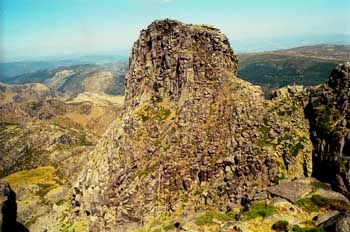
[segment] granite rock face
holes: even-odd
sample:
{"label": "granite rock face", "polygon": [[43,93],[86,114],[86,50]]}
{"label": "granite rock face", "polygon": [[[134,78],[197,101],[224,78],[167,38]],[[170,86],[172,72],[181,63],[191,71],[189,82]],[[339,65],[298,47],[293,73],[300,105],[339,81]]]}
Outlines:
{"label": "granite rock face", "polygon": [[314,145],[313,158],[314,167],[313,171],[313,175],[323,181],[331,183],[334,188],[342,193],[349,198],[350,196],[350,118],[350,105],[349,101],[350,95],[349,63],[337,66],[339,67],[333,70],[327,83],[311,90],[309,103],[305,111],[310,123],[310,136]]}
{"label": "granite rock face", "polygon": [[[141,31],[141,35],[134,45],[130,62],[130,68],[126,78],[125,110],[122,117],[117,119],[89,157],[89,161],[75,185],[72,203],[77,217],[87,217],[91,231],[121,231],[126,228],[130,230],[163,215],[175,214],[213,207],[223,210],[240,204],[242,196],[258,200],[264,199],[264,189],[279,178],[297,177],[310,174],[311,150],[311,142],[305,134],[309,130],[307,121],[302,116],[283,121],[288,112],[281,114],[273,113],[273,109],[288,101],[295,104],[293,113],[303,112],[303,100],[298,100],[297,96],[303,96],[303,89],[296,92],[292,89],[271,101],[265,102],[261,89],[237,78],[237,59],[230,46],[227,37],[217,29],[209,26],[185,24],[174,20],[154,21],[146,30]],[[281,143],[282,136],[288,136],[288,142]]]}

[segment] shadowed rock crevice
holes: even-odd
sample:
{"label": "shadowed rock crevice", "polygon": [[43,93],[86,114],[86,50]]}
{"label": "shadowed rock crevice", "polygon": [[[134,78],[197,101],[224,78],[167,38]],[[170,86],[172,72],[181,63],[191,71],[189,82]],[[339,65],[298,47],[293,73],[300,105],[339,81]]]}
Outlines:
{"label": "shadowed rock crevice", "polygon": [[2,204],[1,210],[2,216],[1,232],[29,232],[29,230],[23,225],[19,222],[17,222],[17,211],[16,194],[11,188],[8,184],[2,183],[1,184],[1,190],[4,197],[5,198],[7,198]]}
{"label": "shadowed rock crevice", "polygon": [[305,109],[305,114],[310,123],[310,137],[314,145],[313,156],[313,176],[325,182],[331,183],[333,188],[350,198],[350,155],[349,151],[350,143],[350,91],[349,68],[349,63],[337,66],[339,67],[333,70],[327,83],[321,86],[310,89],[309,103]]}

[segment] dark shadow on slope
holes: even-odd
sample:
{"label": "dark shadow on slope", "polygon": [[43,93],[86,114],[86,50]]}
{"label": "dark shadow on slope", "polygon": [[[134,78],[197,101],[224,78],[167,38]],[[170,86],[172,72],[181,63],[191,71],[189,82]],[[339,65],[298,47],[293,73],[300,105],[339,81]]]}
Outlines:
{"label": "dark shadow on slope", "polygon": [[2,214],[2,224],[1,226],[2,232],[29,232],[29,231],[25,226],[20,223],[16,221],[17,215],[17,211],[16,194],[11,188],[9,185],[4,190],[4,194],[8,199],[4,202],[1,210]]}

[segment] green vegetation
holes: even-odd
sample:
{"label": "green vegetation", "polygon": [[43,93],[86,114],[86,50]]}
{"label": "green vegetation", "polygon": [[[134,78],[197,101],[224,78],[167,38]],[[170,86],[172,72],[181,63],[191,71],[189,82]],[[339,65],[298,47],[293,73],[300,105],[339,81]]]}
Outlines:
{"label": "green vegetation", "polygon": [[348,204],[344,201],[337,199],[331,199],[318,195],[314,195],[310,198],[304,198],[297,201],[296,204],[312,212],[316,212],[320,210],[320,208],[324,208],[341,211],[345,211],[350,209],[349,204]]}
{"label": "green vegetation", "polygon": [[172,112],[168,109],[162,108],[164,109],[159,110],[159,111],[153,118],[154,120],[161,121],[165,120],[171,113]]}
{"label": "green vegetation", "polygon": [[276,175],[273,180],[274,183],[277,184],[282,180],[284,180],[286,178],[283,172],[282,174]]}
{"label": "green vegetation", "polygon": [[335,123],[340,117],[339,111],[337,109],[333,109],[327,106],[326,106],[320,110],[320,112],[322,116],[320,123],[320,127],[327,133],[330,133],[333,129]]}
{"label": "green vegetation", "polygon": [[144,114],[143,115],[142,113],[141,118],[143,122],[147,122],[150,118],[150,117]]}
{"label": "green vegetation", "polygon": [[312,106],[315,108],[319,106],[320,106],[320,99],[318,98],[314,99],[312,101]]}
{"label": "green vegetation", "polygon": [[155,228],[157,229],[153,229],[152,232],[162,232],[162,229],[160,228]]}
{"label": "green vegetation", "polygon": [[160,84],[156,82],[156,83],[153,84],[153,89],[157,92],[158,92],[161,86]]}
{"label": "green vegetation", "polygon": [[284,232],[288,231],[288,228],[289,222],[284,220],[280,220],[278,221],[272,225],[272,229],[276,231]]}
{"label": "green vegetation", "polygon": [[223,212],[204,212],[206,213],[202,214],[195,219],[195,224],[198,226],[206,225],[210,225],[214,223],[213,220],[214,219],[215,219],[222,222],[226,221],[230,221],[235,220],[234,217],[235,216],[233,212],[221,213]]}
{"label": "green vegetation", "polygon": [[157,163],[149,165],[147,167],[138,173],[139,178],[140,177],[143,176],[147,176],[154,172],[159,164]]}
{"label": "green vegetation", "polygon": [[300,142],[299,142],[292,148],[291,153],[295,158],[303,148],[304,150],[304,145]]}
{"label": "green vegetation", "polygon": [[322,228],[313,227],[309,227],[301,228],[300,226],[296,225],[294,227],[293,225],[292,231],[295,232],[324,232],[326,231]]}
{"label": "green vegetation", "polygon": [[166,232],[167,231],[175,229],[175,223],[170,223],[165,225],[164,224],[163,228]]}
{"label": "green vegetation", "polygon": [[156,139],[154,142],[154,146],[158,147],[161,143],[161,140],[160,139]]}
{"label": "green vegetation", "polygon": [[258,142],[258,145],[262,147],[268,144],[269,135],[270,127],[264,125],[264,127],[263,125],[260,129],[261,135],[261,137]]}
{"label": "green vegetation", "polygon": [[22,171],[14,173],[4,178],[13,188],[24,185],[31,184],[41,185],[44,189],[48,188],[48,186],[57,187],[59,186],[59,182],[56,176],[55,175],[55,169],[51,166],[47,166],[45,167],[40,167],[35,169],[27,170]]}
{"label": "green vegetation", "polygon": [[80,146],[92,146],[93,144],[89,141],[87,139],[85,134],[81,134],[79,138],[80,142]]}
{"label": "green vegetation", "polygon": [[166,108],[161,107],[156,111],[152,111],[149,106],[148,106],[144,108],[139,114],[143,122],[146,122],[150,120],[163,121],[168,118],[171,113],[171,110]]}
{"label": "green vegetation", "polygon": [[318,181],[315,181],[311,182],[311,185],[317,188],[323,188],[321,189],[331,190],[331,188],[328,184]]}
{"label": "green vegetation", "polygon": [[249,210],[250,211],[244,212],[243,211],[243,216],[248,219],[253,219],[259,217],[264,217],[272,215],[274,213],[275,209],[269,206],[264,203],[255,203],[257,204],[253,204]]}
{"label": "green vegetation", "polygon": [[208,212],[209,213],[205,213],[201,215],[195,219],[195,223],[197,226],[208,225],[213,224],[213,214]]}
{"label": "green vegetation", "polygon": [[286,54],[281,54],[265,52],[264,53],[246,54],[239,55],[240,63],[238,70],[238,76],[243,79],[248,81],[256,85],[261,85],[266,95],[269,96],[272,90],[289,85],[300,85],[309,86],[318,85],[325,82],[328,78],[330,72],[340,61],[327,60],[315,58],[316,57],[297,56]]}
{"label": "green vegetation", "polygon": [[160,103],[163,102],[163,97],[159,96],[161,97],[159,97],[156,99],[156,103]]}

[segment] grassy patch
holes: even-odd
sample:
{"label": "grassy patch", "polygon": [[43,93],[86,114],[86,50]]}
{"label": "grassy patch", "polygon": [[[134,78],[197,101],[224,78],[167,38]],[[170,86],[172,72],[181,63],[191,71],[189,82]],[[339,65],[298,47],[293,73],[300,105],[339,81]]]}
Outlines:
{"label": "grassy patch", "polygon": [[288,228],[289,222],[284,220],[280,220],[278,221],[272,225],[272,229],[276,231],[284,232],[288,231]]}
{"label": "grassy patch", "polygon": [[266,217],[272,215],[274,212],[274,208],[271,207],[266,205],[265,203],[257,203],[253,205],[252,205],[249,211],[245,212],[243,212],[243,216],[248,219],[253,219],[259,217]]}
{"label": "grassy patch", "polygon": [[22,171],[14,173],[4,178],[13,188],[15,188],[19,186],[31,184],[35,184],[42,187],[44,193],[47,189],[52,188],[54,188],[59,186],[59,181],[57,177],[55,175],[55,169],[51,166],[47,166],[45,167],[40,167],[35,169],[27,170]]}
{"label": "grassy patch", "polygon": [[314,108],[320,106],[320,99],[319,98],[315,98],[314,100],[313,98],[312,105]]}
{"label": "grassy patch", "polygon": [[210,225],[214,223],[213,220],[215,219],[222,222],[235,220],[234,216],[235,216],[233,212],[221,213],[223,212],[207,212],[203,214],[202,214],[195,219],[195,224],[198,226],[206,225]]}
{"label": "grassy patch", "polygon": [[155,228],[157,229],[153,229],[152,232],[162,232],[161,228]]}
{"label": "grassy patch", "polygon": [[320,126],[325,132],[329,133],[333,130],[335,122],[338,120],[339,120],[340,116],[339,111],[335,109],[334,110],[331,108],[326,106],[326,107],[320,110],[320,112],[322,115],[322,117],[320,121]]}
{"label": "grassy patch", "polygon": [[295,158],[301,150],[304,149],[304,145],[300,142],[299,142],[292,148],[291,153]]}
{"label": "grassy patch", "polygon": [[160,109],[159,112],[157,112],[153,118],[154,120],[161,121],[165,120],[171,113],[172,112],[168,109],[162,108],[164,109]]}
{"label": "grassy patch", "polygon": [[286,179],[285,175],[284,174],[283,172],[282,174],[276,175],[273,180],[273,181],[275,184],[279,184],[280,181]]}
{"label": "grassy patch", "polygon": [[161,140],[160,139],[156,139],[154,142],[154,146],[158,147],[161,143]]}
{"label": "grassy patch", "polygon": [[147,122],[150,118],[150,117],[144,114],[143,115],[142,113],[141,118],[143,122]]}
{"label": "grassy patch", "polygon": [[292,231],[295,232],[324,232],[326,231],[322,228],[312,227],[307,227],[303,228],[297,225],[295,225],[294,227],[293,225]]}
{"label": "grassy patch", "polygon": [[344,201],[337,199],[331,199],[323,197],[319,195],[314,195],[310,198],[304,198],[297,201],[296,204],[312,212],[316,212],[323,208],[341,211],[345,211],[350,209],[349,204],[348,204]]}
{"label": "grassy patch", "polygon": [[214,218],[212,213],[208,212],[206,213],[205,213],[199,216],[195,219],[195,224],[198,226],[209,225],[213,224],[213,218]]}
{"label": "grassy patch", "polygon": [[330,190],[331,188],[328,184],[318,181],[315,181],[311,182],[311,185],[317,188],[321,188],[323,189]]}
{"label": "grassy patch", "polygon": [[92,146],[93,144],[89,141],[87,139],[85,134],[81,134],[79,138],[80,142],[80,146]]}
{"label": "grassy patch", "polygon": [[148,165],[146,168],[139,172],[138,176],[140,177],[143,176],[147,176],[153,173],[156,169],[158,165],[158,163],[154,163],[156,164]]}
{"label": "grassy patch", "polygon": [[162,226],[165,231],[167,231],[175,229],[175,223],[170,223]]}
{"label": "grassy patch", "polygon": [[258,145],[262,147],[266,145],[268,145],[269,134],[270,128],[270,127],[264,125],[263,127],[262,125],[261,129],[260,127],[261,137],[258,142]]}

